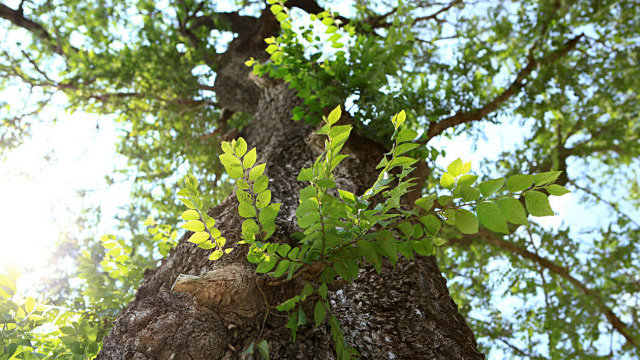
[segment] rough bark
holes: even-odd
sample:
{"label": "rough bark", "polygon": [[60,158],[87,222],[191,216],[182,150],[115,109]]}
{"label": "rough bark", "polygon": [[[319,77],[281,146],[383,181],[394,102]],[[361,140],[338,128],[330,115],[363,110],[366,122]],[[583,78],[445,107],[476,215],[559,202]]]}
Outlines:
{"label": "rough bark", "polygon": [[[186,241],[186,235],[156,270],[146,272],[144,281],[135,298],[118,318],[112,331],[105,339],[99,359],[240,359],[242,351],[261,334],[268,342],[272,359],[334,359],[335,354],[328,324],[316,329],[311,326],[300,327],[296,341],[292,342],[290,330],[284,327],[287,319],[271,307],[298,293],[302,284],[294,282],[279,286],[265,286],[264,277],[254,273],[254,266],[246,261],[246,245],[235,245],[236,250],[215,262],[206,259],[209,253]],[[332,312],[340,319],[347,342],[367,359],[483,359],[483,355],[477,351],[474,337],[449,295],[446,284],[433,257],[419,257],[414,261],[400,260],[394,269],[387,264],[379,276],[373,269],[365,267],[355,282],[334,284],[330,292]],[[290,234],[296,231],[295,210],[298,203],[298,192],[305,184],[295,181],[300,167],[310,165],[322,150],[311,126],[290,121],[292,108],[300,103],[294,92],[282,83],[263,89],[248,84],[248,70],[235,66],[219,66],[216,86],[221,106],[227,102],[234,111],[243,101],[219,95],[227,88],[247,88],[255,98],[245,108],[254,114],[254,120],[241,133],[250,146],[258,147],[259,161],[267,163],[266,173],[269,177],[273,201],[282,203],[273,240],[295,244]],[[344,149],[350,156],[338,171],[338,187],[361,194],[376,178],[375,166],[385,150],[379,145],[354,133]],[[237,213],[237,200],[231,195],[220,205],[208,212],[217,220],[217,225],[232,247],[239,239],[242,220]],[[238,63],[262,50],[261,43],[239,37],[225,55],[231,63]],[[201,276],[196,278],[182,277],[172,292],[172,288],[181,274]],[[264,36],[258,30],[252,37]]]}

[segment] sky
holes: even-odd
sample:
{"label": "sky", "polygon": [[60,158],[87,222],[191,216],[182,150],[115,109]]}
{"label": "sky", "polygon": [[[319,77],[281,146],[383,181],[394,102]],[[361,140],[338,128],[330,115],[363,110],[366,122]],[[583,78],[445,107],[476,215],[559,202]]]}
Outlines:
{"label": "sky", "polygon": [[[104,177],[112,172],[117,159],[115,145],[118,140],[114,122],[106,117],[100,118],[96,115],[83,113],[66,114],[59,110],[56,123],[37,122],[33,126],[33,135],[20,147],[12,151],[0,164],[0,227],[4,230],[0,242],[0,264],[15,264],[27,270],[36,269],[47,260],[53,248],[66,228],[70,227],[82,210],[94,204],[99,204],[103,212],[103,220],[97,232],[107,232],[109,228],[115,225],[112,219],[119,206],[127,203],[129,190],[125,184],[107,187]],[[78,197],[78,191],[93,190],[84,198]],[[46,111],[57,111],[52,107]]]}

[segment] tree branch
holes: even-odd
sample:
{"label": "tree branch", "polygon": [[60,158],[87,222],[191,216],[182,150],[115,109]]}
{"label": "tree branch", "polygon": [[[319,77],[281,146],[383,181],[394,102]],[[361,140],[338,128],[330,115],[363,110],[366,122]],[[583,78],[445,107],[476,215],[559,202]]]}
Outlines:
{"label": "tree branch", "polygon": [[441,121],[430,125],[426,133],[426,139],[420,142],[425,144],[434,137],[440,134],[449,128],[462,124],[483,119],[484,117],[498,109],[502,104],[518,93],[527,77],[542,63],[546,64],[553,63],[574,49],[584,34],[580,34],[568,40],[562,48],[556,50],[539,60],[534,59],[531,54],[537,43],[529,50],[530,54],[528,63],[518,74],[516,78],[511,85],[494,99],[483,107],[467,112],[460,112]]}
{"label": "tree branch", "polygon": [[56,43],[52,36],[50,34],[42,25],[24,17],[22,6],[22,3],[18,10],[14,10],[0,3],[0,18],[8,20],[14,25],[25,29],[45,43],[48,44],[53,52],[64,57],[64,53],[60,45]]}
{"label": "tree branch", "polygon": [[[592,290],[587,287],[587,285],[571,275],[567,269],[559,265],[528,250],[494,235],[493,233],[485,229],[481,229],[478,234],[479,238],[492,245],[533,262],[566,280],[586,296],[594,300],[598,308],[605,316],[614,329],[624,337],[629,344],[635,347],[640,346],[632,336],[626,324],[608,307],[600,296]],[[452,244],[457,244],[453,240]],[[461,241],[460,244],[466,243]]]}
{"label": "tree branch", "polygon": [[[410,25],[415,25],[419,22],[431,20],[435,20],[439,22],[445,22],[437,17],[455,6],[462,3],[462,0],[455,0],[450,3],[444,7],[432,14],[414,18]],[[394,25],[392,23],[387,22],[385,23],[380,23],[380,19],[381,20],[385,18],[390,14],[386,14],[374,20],[377,20],[373,22],[372,21],[371,26],[375,28],[388,28]]]}

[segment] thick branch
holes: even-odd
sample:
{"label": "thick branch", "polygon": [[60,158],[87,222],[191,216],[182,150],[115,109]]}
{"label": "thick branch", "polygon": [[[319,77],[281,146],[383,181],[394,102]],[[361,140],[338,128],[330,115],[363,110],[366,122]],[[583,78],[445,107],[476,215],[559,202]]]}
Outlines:
{"label": "thick branch", "polygon": [[458,125],[480,120],[489,114],[495,111],[505,102],[518,93],[520,89],[524,86],[524,82],[528,77],[541,63],[546,64],[552,63],[563,57],[573,49],[584,35],[580,34],[567,41],[562,48],[556,50],[541,59],[537,60],[530,56],[527,64],[518,74],[516,78],[511,85],[494,99],[483,107],[467,112],[460,112],[441,121],[430,125],[426,135],[427,139],[423,143],[427,142],[432,138],[440,134],[450,128]]}
{"label": "thick branch", "polygon": [[483,229],[478,232],[479,237],[488,243],[533,262],[559,276],[569,282],[581,292],[588,297],[594,300],[598,308],[605,316],[614,329],[622,335],[631,346],[638,347],[640,346],[631,335],[627,326],[605,303],[599,295],[589,288],[584,283],[572,276],[566,268],[560,266],[549,260],[529,251],[526,249],[505,240],[495,235],[488,230]]}
{"label": "thick branch", "polygon": [[22,9],[14,10],[0,3],[0,18],[8,20],[14,25],[25,29],[32,33],[36,37],[48,44],[53,52],[62,56],[64,54],[60,45],[56,44],[54,40],[47,30],[41,25],[29,19],[25,18]]}

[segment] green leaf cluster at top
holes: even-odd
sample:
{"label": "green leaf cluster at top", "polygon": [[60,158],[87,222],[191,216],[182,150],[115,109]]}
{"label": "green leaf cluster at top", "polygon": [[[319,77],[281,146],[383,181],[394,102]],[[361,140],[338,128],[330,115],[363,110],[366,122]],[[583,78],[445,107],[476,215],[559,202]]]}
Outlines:
{"label": "green leaf cluster at top", "polygon": [[[328,288],[338,277],[350,282],[357,278],[361,267],[368,263],[380,274],[385,257],[394,267],[401,255],[410,260],[417,255],[433,255],[436,247],[447,242],[438,237],[443,222],[456,227],[464,234],[478,233],[479,222],[490,230],[508,233],[507,222],[520,225],[528,224],[524,207],[514,195],[523,195],[528,212],[535,216],[553,215],[545,190],[552,195],[561,195],[569,191],[561,186],[552,184],[561,172],[548,172],[535,175],[515,175],[508,178],[488,180],[474,186],[478,176],[468,174],[472,163],[464,163],[459,159],[450,164],[439,182],[449,195],[430,194],[415,201],[415,205],[403,203],[402,198],[416,184],[410,176],[418,160],[406,154],[420,145],[414,142],[419,133],[403,126],[407,117],[403,110],[392,118],[393,133],[391,149],[378,164],[379,174],[372,186],[360,196],[336,187],[335,169],[348,155],[340,153],[352,130],[351,125],[335,125],[343,114],[338,106],[324,119],[324,124],[316,133],[326,136],[324,151],[311,166],[300,169],[297,180],[309,184],[300,190],[296,219],[301,231],[293,235],[299,242],[295,245],[268,241],[276,229],[275,220],[280,208],[280,203],[271,203],[271,192],[268,188],[269,180],[264,174],[265,164],[256,165],[257,156],[255,148],[249,151],[243,138],[222,144],[220,159],[230,177],[236,180],[236,195],[239,201],[238,212],[243,219],[241,244],[249,244],[248,261],[257,264],[256,271],[276,278],[267,285],[276,286],[295,279],[303,279],[301,293],[277,305],[276,309],[290,313],[287,326],[292,332],[294,341],[299,327],[308,324],[302,305],[307,300],[315,301],[313,322],[317,328],[328,319],[338,359],[349,359],[359,354],[347,346],[337,318],[330,312]],[[217,247],[210,259],[215,260],[222,256],[224,241],[211,218],[201,212],[202,206],[194,177],[186,177],[186,189],[180,190],[181,200],[191,209],[183,212],[183,218],[189,221],[182,227],[195,232],[189,240],[207,248]],[[491,198],[506,185],[507,193]],[[260,353],[268,358],[268,348]]]}
{"label": "green leaf cluster at top", "polygon": [[[344,98],[349,94],[345,86],[335,82],[336,78],[348,73],[347,53],[343,49],[349,37],[356,33],[352,25],[340,26],[333,13],[326,11],[315,14],[310,14],[310,24],[300,31],[292,31],[291,16],[288,8],[281,1],[269,1],[271,11],[279,22],[282,31],[279,37],[270,37],[265,39],[267,46],[266,51],[270,56],[270,62],[262,64],[251,58],[245,64],[253,68],[254,74],[258,76],[267,76],[285,80],[290,86],[298,91],[298,96],[304,99],[303,106],[297,106],[293,111],[293,120],[310,119],[315,119],[322,109]],[[325,61],[322,66],[315,66],[316,62],[325,55],[323,49],[327,45],[336,50],[329,60]],[[317,35],[314,24],[318,20],[324,28],[324,39]],[[306,61],[306,55],[310,50],[313,54]]]}

